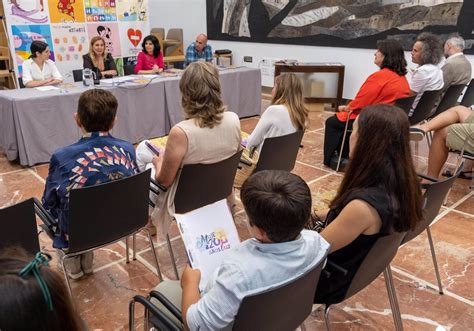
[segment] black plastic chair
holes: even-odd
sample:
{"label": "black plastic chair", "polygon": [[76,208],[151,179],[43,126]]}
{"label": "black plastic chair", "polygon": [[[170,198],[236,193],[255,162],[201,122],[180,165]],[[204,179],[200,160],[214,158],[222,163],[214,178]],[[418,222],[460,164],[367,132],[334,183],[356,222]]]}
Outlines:
{"label": "black plastic chair", "polygon": [[[234,321],[232,328],[234,330],[241,330],[284,331],[297,329],[300,325],[304,329],[303,323],[312,310],[314,295],[315,290],[329,251],[328,249],[320,263],[306,273],[294,280],[290,282],[269,290],[249,296],[244,297]],[[181,307],[176,307],[161,293],[156,291],[152,291],[148,299],[141,296],[135,296],[130,303],[129,308],[129,324],[130,330],[134,330],[134,305],[136,301],[145,306],[145,316],[151,313],[149,320],[154,326],[159,328],[164,325],[168,326],[170,330],[183,330],[181,325],[177,325],[151,302],[149,298],[155,298],[165,306],[176,318],[182,322]]]}
{"label": "black plastic chair", "polygon": [[436,104],[442,91],[441,88],[440,90],[428,91],[424,91],[417,105],[412,114],[409,118],[410,125],[415,125],[425,121],[432,114],[435,109]]}
{"label": "black plastic chair", "polygon": [[[150,170],[132,176],[98,185],[71,190],[69,204],[69,247],[67,252],[61,251],[61,263],[70,295],[72,293],[64,263],[65,259],[85,253],[113,243],[125,238],[126,246],[126,259],[129,263],[129,253],[127,237],[136,233],[141,230],[145,230],[148,236],[150,247],[154,257],[158,276],[162,279],[161,273],[152,239],[146,227],[148,220],[148,202],[150,182]],[[42,206],[38,204],[40,211],[39,215],[44,221],[45,225],[43,227],[52,239],[54,235],[51,226],[52,218]],[[49,219],[44,220],[45,214]]]}
{"label": "black plastic chair", "polygon": [[21,88],[25,88],[25,86],[23,82],[22,77],[19,77],[18,80],[20,90]]}
{"label": "black plastic chair", "polygon": [[466,85],[462,84],[458,85],[452,85],[447,89],[440,102],[435,112],[429,116],[429,119],[436,117],[436,116],[450,108],[456,105],[459,98],[466,87]]}
{"label": "black plastic chair", "polygon": [[83,81],[83,70],[81,69],[77,69],[72,71],[73,75],[74,82],[79,82]]}
{"label": "black plastic chair", "polygon": [[[242,152],[242,150],[225,160],[211,164],[191,164],[183,166],[174,198],[175,213],[179,214],[183,214],[226,198],[233,192],[233,184],[239,162]],[[168,233],[166,236],[168,248],[171,258],[175,275],[178,280],[179,276],[169,235]]]}
{"label": "black plastic chair", "polygon": [[409,114],[412,107],[413,103],[416,98],[417,94],[402,98],[396,100],[394,105],[402,109],[407,115]]}
{"label": "black plastic chair", "polygon": [[296,162],[297,156],[303,136],[304,132],[300,130],[290,134],[277,137],[267,138],[264,140],[260,154],[254,172],[265,170],[277,170],[292,171]]}
{"label": "black plastic chair", "polygon": [[124,71],[124,75],[126,76],[135,74],[134,70],[135,66],[134,64],[123,65]]}
{"label": "black plastic chair", "polygon": [[[353,296],[369,285],[383,272],[396,330],[403,330],[399,307],[395,291],[393,284],[393,280],[390,267],[390,263],[396,255],[399,246],[406,234],[405,232],[395,232],[393,234],[379,238],[370,250],[354,276],[345,296],[341,302]],[[325,308],[324,316],[327,329],[330,330],[330,324],[329,315],[332,304],[328,304]]]}
{"label": "black plastic chair", "polygon": [[2,229],[0,232],[0,250],[6,247],[15,246],[19,246],[29,253],[33,255],[40,251],[36,221],[34,203],[32,198],[0,210],[0,225]]}
{"label": "black plastic chair", "polygon": [[472,79],[465,92],[463,98],[460,104],[466,107],[469,107],[473,105],[474,105],[474,79]]}
{"label": "black plastic chair", "polygon": [[439,289],[439,293],[443,295],[443,290],[438,267],[435,250],[430,229],[430,225],[436,218],[447,195],[462,169],[459,169],[455,175],[444,180],[439,180],[422,175],[418,175],[421,177],[429,180],[433,183],[429,185],[424,194],[423,219],[422,221],[418,223],[415,229],[407,232],[401,244],[403,245],[416,237],[426,229],[432,257]]}

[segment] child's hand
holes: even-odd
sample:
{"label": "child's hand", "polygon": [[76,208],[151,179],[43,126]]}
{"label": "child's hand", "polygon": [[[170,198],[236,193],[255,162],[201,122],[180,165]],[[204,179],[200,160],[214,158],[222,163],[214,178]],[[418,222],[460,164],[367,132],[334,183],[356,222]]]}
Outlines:
{"label": "child's hand", "polygon": [[181,287],[184,288],[189,286],[198,288],[201,277],[201,274],[199,269],[193,269],[188,265],[187,265],[184,270],[181,279]]}
{"label": "child's hand", "polygon": [[163,159],[161,155],[154,155],[152,161],[153,164],[155,168],[156,172],[157,176],[158,175],[161,169],[162,164],[163,160]]}

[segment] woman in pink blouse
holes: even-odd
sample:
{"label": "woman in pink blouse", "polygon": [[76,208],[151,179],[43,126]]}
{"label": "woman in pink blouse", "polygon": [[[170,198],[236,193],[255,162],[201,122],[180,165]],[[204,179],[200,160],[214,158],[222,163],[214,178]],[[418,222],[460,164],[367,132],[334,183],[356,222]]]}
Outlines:
{"label": "woman in pink blouse", "polygon": [[162,72],[164,65],[163,60],[163,56],[158,39],[154,35],[149,35],[143,39],[142,45],[143,51],[138,54],[137,61],[134,71],[137,74],[154,74]]}

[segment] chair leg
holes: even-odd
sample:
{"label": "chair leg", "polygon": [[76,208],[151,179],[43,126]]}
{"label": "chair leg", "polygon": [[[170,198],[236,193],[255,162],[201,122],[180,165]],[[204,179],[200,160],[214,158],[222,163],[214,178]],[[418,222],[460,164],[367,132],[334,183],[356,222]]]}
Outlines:
{"label": "chair leg", "polygon": [[393,320],[394,318],[395,329],[398,331],[403,331],[403,325],[397,298],[395,290],[393,283],[393,279],[390,265],[385,268],[383,273],[387,290],[389,300],[392,312]]}
{"label": "chair leg", "polygon": [[340,165],[342,158],[342,153],[343,151],[346,138],[348,129],[348,125],[350,120],[350,114],[352,113],[349,113],[345,126],[343,137],[341,145],[341,150],[340,148],[338,162],[336,168],[336,172],[338,172],[340,167]]}
{"label": "chair leg", "polygon": [[132,237],[132,258],[135,262],[136,260],[136,233],[134,233]]}
{"label": "chair leg", "polygon": [[150,248],[152,252],[153,256],[155,260],[156,267],[157,273],[161,282],[163,279],[163,277],[160,269],[156,252],[152,239],[152,237],[148,229],[145,229],[146,234],[147,233],[150,245]]}
{"label": "chair leg", "polygon": [[330,331],[330,320],[329,316],[331,307],[332,309],[331,305],[326,305],[324,311],[324,317],[326,328],[327,331]]}
{"label": "chair leg", "polygon": [[179,276],[178,272],[174,255],[170,239],[169,234],[166,235],[167,244],[170,255],[173,268],[177,280],[181,279],[179,277]]}
{"label": "chair leg", "polygon": [[63,255],[61,258],[60,262],[63,272],[66,282],[66,283],[70,297],[73,298],[72,293],[72,291],[69,279],[66,268],[64,262],[66,255]]}
{"label": "chair leg", "polygon": [[[129,331],[134,331],[135,329],[134,311],[135,305],[135,301],[133,300],[131,300],[129,304]],[[146,311],[146,308],[145,309]]]}
{"label": "chair leg", "polygon": [[442,295],[444,294],[441,280],[438,267],[436,255],[434,245],[431,234],[430,228],[428,226],[426,229],[428,237],[429,244],[433,262],[434,267],[439,289],[439,294]]}
{"label": "chair leg", "polygon": [[125,239],[126,251],[126,263],[129,263],[130,262],[129,257],[129,250],[128,235]]}

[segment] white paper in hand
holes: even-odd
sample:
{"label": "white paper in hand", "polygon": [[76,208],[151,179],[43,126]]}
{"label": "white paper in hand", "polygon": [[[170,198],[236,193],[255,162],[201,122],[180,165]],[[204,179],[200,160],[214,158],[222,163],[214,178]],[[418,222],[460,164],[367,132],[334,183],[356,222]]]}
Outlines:
{"label": "white paper in hand", "polygon": [[214,203],[200,208],[185,214],[175,214],[175,218],[184,243],[188,259],[193,269],[200,269],[201,273],[201,280],[199,286],[201,291],[204,289],[212,273],[218,268],[225,257],[240,241],[232,216],[227,205],[227,201],[224,199]]}

